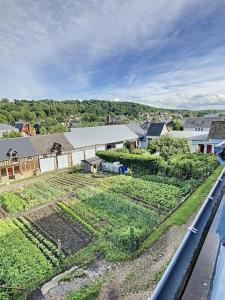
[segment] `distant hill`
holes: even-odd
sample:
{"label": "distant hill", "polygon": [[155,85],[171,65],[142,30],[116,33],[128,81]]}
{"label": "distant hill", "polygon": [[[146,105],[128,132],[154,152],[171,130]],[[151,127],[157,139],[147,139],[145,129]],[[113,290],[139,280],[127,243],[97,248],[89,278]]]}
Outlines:
{"label": "distant hill", "polygon": [[206,113],[215,112],[215,110],[211,111],[191,112],[187,110],[177,110],[157,108],[137,103],[129,102],[108,101],[100,100],[82,100],[84,101],[74,100],[58,101],[46,99],[37,101],[31,100],[16,100],[10,101],[6,98],[3,98],[0,102],[0,123],[7,123],[13,125],[15,121],[20,120],[28,121],[33,125],[37,122],[41,123],[42,127],[48,131],[53,127],[62,124],[66,125],[69,119],[75,122],[79,122],[83,125],[94,125],[105,121],[107,116],[124,115],[130,120],[135,120],[144,121],[148,116],[153,117],[161,114],[165,118],[174,115],[180,115],[186,117],[190,115],[195,116],[200,116]]}

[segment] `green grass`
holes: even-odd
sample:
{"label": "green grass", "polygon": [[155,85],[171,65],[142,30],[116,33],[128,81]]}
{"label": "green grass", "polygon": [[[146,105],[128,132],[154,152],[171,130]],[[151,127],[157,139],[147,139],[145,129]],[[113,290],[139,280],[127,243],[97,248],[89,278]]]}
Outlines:
{"label": "green grass", "polygon": [[223,169],[223,167],[219,166],[204,182],[201,186],[199,186],[193,194],[173,213],[149,236],[142,244],[140,248],[135,252],[134,257],[139,255],[157,241],[164,232],[169,229],[170,226],[175,225],[180,226],[186,223],[193,214],[199,209],[206,197],[209,193]]}

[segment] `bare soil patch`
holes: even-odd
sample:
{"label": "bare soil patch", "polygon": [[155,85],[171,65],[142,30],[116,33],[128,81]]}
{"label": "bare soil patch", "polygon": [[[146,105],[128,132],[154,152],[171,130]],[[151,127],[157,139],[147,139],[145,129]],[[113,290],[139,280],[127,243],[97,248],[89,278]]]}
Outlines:
{"label": "bare soil patch", "polygon": [[80,223],[66,219],[62,214],[55,210],[53,206],[48,206],[34,212],[30,212],[26,215],[35,226],[53,241],[57,243],[59,239],[61,242],[62,248],[65,253],[69,255],[80,250],[88,245],[92,240],[91,235],[84,230]]}

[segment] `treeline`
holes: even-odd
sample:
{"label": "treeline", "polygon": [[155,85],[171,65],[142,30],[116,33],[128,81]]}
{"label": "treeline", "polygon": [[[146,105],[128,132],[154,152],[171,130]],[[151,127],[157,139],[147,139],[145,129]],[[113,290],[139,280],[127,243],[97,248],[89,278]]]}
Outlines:
{"label": "treeline", "polygon": [[74,100],[58,101],[46,99],[37,101],[35,100],[27,101],[29,100],[20,100],[14,99],[12,101],[6,98],[2,98],[0,102],[0,123],[14,124],[15,121],[22,120],[27,121],[33,124],[40,122],[42,126],[42,130],[45,130],[51,132],[63,130],[66,128],[55,128],[55,127],[67,122],[69,116],[73,116],[78,118],[80,123],[85,126],[91,124],[93,125],[101,122],[105,122],[107,115],[122,115],[127,116],[128,119],[133,120],[138,120],[143,113],[152,113],[156,114],[162,112],[166,112],[172,115],[178,113],[184,116],[195,115],[202,113],[202,112],[191,113],[190,111],[180,110],[170,110],[158,108],[154,108],[146,105],[130,102],[105,101],[103,100],[82,100],[84,101]]}

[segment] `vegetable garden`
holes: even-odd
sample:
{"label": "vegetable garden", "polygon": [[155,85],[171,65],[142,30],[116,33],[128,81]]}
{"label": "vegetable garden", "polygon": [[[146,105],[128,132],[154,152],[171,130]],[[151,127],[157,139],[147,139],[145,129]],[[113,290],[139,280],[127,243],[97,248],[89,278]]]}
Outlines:
{"label": "vegetable garden", "polygon": [[[139,249],[141,244],[159,225],[200,183],[203,178],[191,177],[187,175],[185,180],[178,179],[178,173],[174,172],[174,177],[168,177],[160,171],[153,175],[147,174],[134,174],[134,177],[123,175],[116,175],[97,177],[91,175],[76,172],[72,173],[62,173],[51,178],[47,182],[41,181],[18,191],[1,193],[0,198],[1,219],[0,224],[0,285],[5,286],[0,292],[0,299],[19,299],[20,295],[31,291],[57,273],[75,264],[87,262],[95,258],[96,253],[104,254],[107,260],[115,261],[132,258],[135,251]],[[208,168],[212,171],[214,162],[209,160]],[[179,164],[180,162],[171,160],[171,164]],[[206,162],[201,158],[200,165]],[[185,174],[190,174],[188,168]]]}

